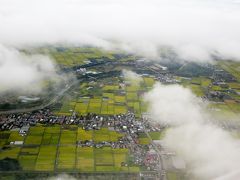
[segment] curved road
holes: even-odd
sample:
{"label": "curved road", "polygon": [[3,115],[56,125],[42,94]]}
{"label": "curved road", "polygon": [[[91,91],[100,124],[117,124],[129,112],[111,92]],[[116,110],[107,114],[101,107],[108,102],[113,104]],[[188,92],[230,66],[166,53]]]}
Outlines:
{"label": "curved road", "polygon": [[62,98],[62,95],[72,87],[81,81],[77,80],[75,81],[73,81],[70,85],[66,85],[66,87],[59,92],[58,93],[55,97],[45,104],[39,105],[41,106],[36,106],[31,108],[11,110],[4,111],[0,111],[0,114],[5,114],[18,113],[29,112],[45,108],[51,105],[57,101],[61,96]]}

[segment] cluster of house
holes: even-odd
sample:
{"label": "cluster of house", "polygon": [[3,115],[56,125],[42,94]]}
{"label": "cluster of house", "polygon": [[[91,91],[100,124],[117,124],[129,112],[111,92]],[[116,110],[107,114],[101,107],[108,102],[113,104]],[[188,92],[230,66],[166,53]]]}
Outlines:
{"label": "cluster of house", "polygon": [[103,127],[108,127],[109,130],[116,131],[124,134],[125,136],[121,137],[117,142],[109,142],[105,141],[99,142],[95,142],[91,140],[87,141],[79,141],[77,144],[82,147],[84,146],[100,148],[104,146],[108,146],[114,148],[128,148],[135,156],[134,164],[144,164],[144,154],[146,154],[141,146],[142,145],[138,145],[138,133],[144,132],[144,128],[143,123],[140,119],[136,120],[134,113],[129,112],[125,114],[109,116],[101,116],[94,114],[89,114],[85,116],[75,116],[77,115],[69,116],[57,116],[53,115],[49,109],[44,109],[38,111],[25,113],[4,115],[1,115],[0,120],[0,124],[1,130],[8,130],[13,129],[18,130],[21,135],[26,135],[30,127],[36,125],[37,123],[48,124],[74,124],[82,126],[86,130],[97,130]]}
{"label": "cluster of house", "polygon": [[9,130],[17,128],[20,130],[20,128],[25,126],[28,125],[34,125],[36,124],[34,120],[34,122],[30,121],[29,122],[30,113],[23,113],[21,114],[17,114],[1,115],[0,118],[0,129],[3,130]]}
{"label": "cluster of house", "polygon": [[148,170],[155,170],[155,171],[159,169],[159,161],[160,161],[159,157],[157,153],[154,149],[151,148],[146,154],[145,157],[144,162],[145,168],[146,166]]}
{"label": "cluster of house", "polygon": [[110,147],[114,149],[117,148],[127,148],[127,144],[125,144],[125,140],[123,138],[121,139],[120,139],[116,142],[103,141],[101,142],[95,142],[92,140],[78,141],[78,147],[94,147],[98,148],[105,147]]}
{"label": "cluster of house", "polygon": [[[125,114],[116,115],[108,116],[101,116],[94,114],[88,114],[85,116],[76,116],[73,112],[73,116],[57,116],[53,115],[49,109],[44,109],[38,111],[26,113],[3,115],[0,118],[1,130],[10,129],[15,129],[17,128],[20,134],[23,135],[27,134],[30,127],[36,125],[37,123],[48,124],[73,124],[80,125],[83,129],[88,130],[98,130],[103,127],[107,127],[111,131],[116,131],[121,133],[125,135],[119,138],[116,142],[107,141],[95,142],[94,140],[78,141],[77,144],[80,147],[92,147],[99,148],[103,147],[122,148],[128,148],[132,157],[130,161],[123,165],[133,164],[141,166],[146,168],[146,170],[155,171],[159,169],[160,164],[159,153],[154,149],[152,144],[147,145],[143,145],[139,144],[139,134],[142,133],[152,131],[159,131],[161,128],[152,126],[146,122],[146,118],[136,119],[134,113],[129,112]],[[13,142],[13,144],[19,145],[23,145],[23,142]]]}
{"label": "cluster of house", "polygon": [[175,84],[180,82],[181,81],[174,79],[176,78],[173,78],[172,74],[167,73],[165,74],[158,74],[157,76],[157,80],[162,83],[165,84]]}
{"label": "cluster of house", "polygon": [[215,69],[213,73],[212,79],[216,82],[236,82],[236,78],[234,76],[227,72],[221,69]]}
{"label": "cluster of house", "polygon": [[226,83],[232,82],[236,82],[236,78],[232,75],[225,71],[220,69],[215,69],[211,78],[212,80],[212,85],[214,86],[218,86],[223,89],[221,91],[215,90],[216,91],[210,90],[208,90],[206,94],[206,97],[210,100],[214,101],[218,101],[233,100],[232,96],[228,95],[231,94],[239,95],[238,94],[234,89],[229,88],[228,84]]}
{"label": "cluster of house", "polygon": [[104,126],[105,127],[109,127],[116,131],[123,132],[128,130],[132,133],[137,132],[142,132],[143,128],[140,121],[136,121],[134,113],[130,113],[118,115],[106,116],[101,116],[94,114],[88,114],[85,116],[77,116],[74,112],[72,116],[59,116],[55,115],[48,109],[44,109],[33,112],[30,112],[14,114],[2,115],[0,117],[0,124],[1,130],[7,130],[19,128],[19,132],[22,127],[37,125],[37,123],[46,124],[59,124],[61,125],[66,124],[70,124],[81,125],[84,129],[89,130],[93,129],[97,130]]}

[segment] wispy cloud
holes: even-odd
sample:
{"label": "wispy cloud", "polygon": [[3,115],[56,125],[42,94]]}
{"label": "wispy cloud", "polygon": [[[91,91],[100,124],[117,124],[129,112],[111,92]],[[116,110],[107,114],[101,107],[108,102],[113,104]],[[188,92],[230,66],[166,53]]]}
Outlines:
{"label": "wispy cloud", "polygon": [[88,1],[82,0],[44,0],[40,1],[24,0],[20,1],[16,0],[0,0],[0,20],[1,24],[0,35],[0,43],[15,45],[24,44],[52,43],[63,42],[93,45],[108,48],[120,48],[132,52],[136,52],[143,55],[154,58],[158,58],[161,53],[159,49],[162,47],[167,47],[172,49],[182,58],[195,61],[206,61],[210,60],[212,54],[216,54],[225,58],[236,59],[240,59],[240,6],[238,2],[233,0],[205,0],[201,1],[193,0],[185,0],[181,1],[173,0],[133,0],[129,1],[125,0],[92,0]]}
{"label": "wispy cloud", "polygon": [[11,91],[19,92],[23,91],[27,91],[31,93],[37,93],[41,92],[42,88],[42,84],[44,80],[49,79],[55,78],[58,76],[56,72],[54,63],[49,57],[41,55],[26,55],[14,49],[5,47],[0,45],[0,82],[1,84],[0,93]]}
{"label": "wispy cloud", "polygon": [[156,84],[153,89],[145,95],[145,99],[150,103],[149,111],[155,122],[162,124],[162,123],[170,125],[171,127],[167,132],[164,140],[169,148],[175,151],[184,158],[188,165],[188,169],[193,175],[199,179],[233,180],[238,178],[240,175],[240,166],[239,164],[240,156],[239,152],[240,148],[240,141],[235,139],[227,132],[217,126],[210,123],[210,117],[204,110],[205,104],[199,99],[194,96],[191,91],[178,85],[173,85],[167,86]]}
{"label": "wispy cloud", "polygon": [[125,80],[129,81],[132,85],[136,85],[138,86],[142,81],[143,83],[143,81],[142,77],[138,74],[134,72],[129,70],[123,69],[122,71],[123,77],[124,75]]}

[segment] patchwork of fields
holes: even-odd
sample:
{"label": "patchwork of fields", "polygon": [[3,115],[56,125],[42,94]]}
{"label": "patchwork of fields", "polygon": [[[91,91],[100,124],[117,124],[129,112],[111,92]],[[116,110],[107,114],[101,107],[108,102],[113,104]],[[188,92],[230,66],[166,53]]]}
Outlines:
{"label": "patchwork of fields", "polygon": [[[127,85],[125,88],[120,86],[120,77],[110,77],[105,79],[97,80],[96,84],[90,82],[82,83],[74,96],[69,99],[63,99],[61,108],[54,111],[58,115],[71,115],[74,111],[80,115],[85,115],[88,113],[94,113],[104,115],[112,115],[124,113],[130,110],[135,113],[137,117],[140,117],[142,113],[146,112],[147,106],[142,99],[142,94],[150,89],[155,81],[153,77],[146,76],[140,86],[132,85]],[[179,80],[180,84],[192,90],[193,93],[200,97],[206,96],[210,91],[219,92],[231,97],[235,100],[233,101],[226,101],[220,104],[218,103],[211,103],[209,107],[218,116],[226,115],[235,118],[240,111],[239,107],[240,95],[240,65],[238,62],[226,61],[216,61],[216,67],[223,69],[235,77],[237,81],[235,82],[227,82],[225,86],[213,84],[213,80],[208,76],[185,78],[176,76],[175,78]],[[35,50],[39,53],[44,53],[49,55],[62,67],[72,67],[87,64],[91,61],[97,62],[101,61],[128,62],[137,58],[132,55],[128,55],[120,52],[104,51],[103,49],[86,47],[73,47],[69,48],[57,47],[43,47]],[[104,71],[106,67],[104,65],[97,67],[89,67],[88,70],[93,71]],[[118,70],[122,70],[121,65]],[[228,91],[229,89],[234,91]]]}
{"label": "patchwork of fields", "polygon": [[240,83],[236,82],[226,83],[226,87],[223,87],[219,85],[213,85],[210,78],[204,77],[197,77],[189,79],[180,78],[178,77],[182,85],[190,89],[196,96],[201,97],[206,96],[206,94],[210,91],[220,92],[227,95],[231,97],[231,100],[226,100],[223,102],[216,102],[210,101],[208,108],[215,117],[222,119],[220,118],[226,117],[235,119],[238,118],[240,111],[240,105],[239,103],[240,99],[240,95],[239,95],[232,92],[230,91],[233,90],[236,92],[240,93]]}
{"label": "patchwork of fields", "polygon": [[132,85],[130,84],[126,86],[122,87],[117,83],[105,84],[99,87],[100,95],[95,92],[94,90],[90,90],[86,92],[84,97],[81,89],[86,89],[90,87],[95,90],[100,83],[92,85],[86,83],[82,85],[78,91],[77,97],[70,100],[64,100],[62,106],[60,110],[55,113],[61,115],[71,115],[72,112],[75,112],[81,115],[85,115],[88,113],[94,113],[104,115],[110,115],[123,114],[130,110],[135,113],[137,117],[141,117],[141,113],[146,112],[147,108],[146,104],[142,98],[143,93],[152,88],[155,81],[152,77],[143,77],[144,81],[139,85]]}
{"label": "patchwork of fields", "polygon": [[[47,54],[51,56],[56,62],[58,64],[61,66],[68,67],[72,67],[81,65],[86,64],[91,60],[100,60],[104,59],[113,60],[120,60],[124,62],[127,61],[135,60],[136,59],[134,55],[125,55],[121,57],[119,56],[119,52],[109,51],[104,50],[99,48],[89,47],[77,47],[65,48],[61,47],[57,48],[53,47],[41,47],[43,48],[39,48],[35,49],[36,53]],[[34,53],[34,52],[35,51],[31,52]]]}
{"label": "patchwork of fields", "polygon": [[[76,145],[78,141],[92,140],[96,142],[109,141],[114,142],[124,135],[113,131],[111,131],[105,128],[98,130],[85,131],[80,127],[73,125],[66,127],[61,127],[57,125],[46,127],[39,125],[31,128],[27,136],[20,136],[18,132],[14,131],[6,131],[0,132],[0,142],[1,148],[4,147],[0,153],[0,160],[7,158],[17,159],[21,169],[25,171],[37,171],[52,172],[63,171],[76,172],[74,171],[83,172],[112,172],[116,171],[127,172],[139,172],[139,167],[133,166],[135,167],[122,166],[122,163],[128,163],[129,152],[128,149],[120,148],[114,149],[110,147],[97,148],[91,147],[81,147]],[[23,145],[6,145],[16,141],[23,141]]]}
{"label": "patchwork of fields", "polygon": [[[74,112],[80,115],[85,115],[88,113],[94,113],[102,115],[110,115],[123,114],[127,112],[127,111],[131,111],[135,113],[136,117],[141,117],[141,114],[147,112],[147,105],[143,98],[143,94],[151,89],[155,82],[154,78],[150,77],[143,77],[143,81],[140,85],[136,85],[128,84],[122,88],[119,84],[118,81],[110,83],[104,83],[100,82],[95,84],[83,83],[77,91],[74,97],[62,101],[62,105],[60,109],[54,112],[58,115],[70,115]],[[240,112],[240,106],[238,102],[236,102],[240,100],[240,96],[233,93],[232,94],[227,92],[228,88],[220,87],[222,86],[212,85],[211,79],[204,77],[198,77],[189,79],[185,79],[180,77],[176,77],[180,82],[180,84],[191,90],[196,96],[201,97],[206,96],[208,91],[218,91],[224,93],[236,100],[234,101],[225,101],[222,103],[217,103],[213,102],[209,103],[209,109],[212,113],[218,117],[224,116],[225,117],[237,118],[237,117]],[[228,83],[228,86],[235,91],[240,92],[240,88],[239,83]],[[102,87],[98,87],[100,83]],[[99,89],[96,93],[95,89]]]}

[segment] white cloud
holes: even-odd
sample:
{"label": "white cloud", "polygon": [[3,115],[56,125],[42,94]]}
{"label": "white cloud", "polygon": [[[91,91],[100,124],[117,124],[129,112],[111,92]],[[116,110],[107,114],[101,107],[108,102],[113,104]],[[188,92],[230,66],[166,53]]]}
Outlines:
{"label": "white cloud", "polygon": [[14,49],[3,47],[5,46],[0,46],[0,81],[1,85],[0,92],[5,92],[10,90],[14,90],[18,92],[27,90],[29,92],[40,92],[42,88],[41,82],[45,79],[49,79],[53,78],[57,76],[53,62],[46,56],[39,55],[35,55],[31,56],[25,55]]}
{"label": "white cloud", "polygon": [[146,94],[145,98],[150,104],[149,112],[150,112],[155,122],[162,123],[166,123],[172,126],[167,132],[164,140],[169,148],[175,151],[184,158],[188,165],[188,169],[193,175],[199,179],[204,180],[214,179],[219,180],[231,180],[238,179],[240,175],[240,167],[239,163],[240,159],[240,141],[235,139],[227,132],[216,126],[209,123],[207,114],[204,110],[204,103],[198,99],[188,90],[178,85],[166,86],[156,84],[152,91]]}
{"label": "white cloud", "polygon": [[55,176],[47,178],[49,180],[67,180],[65,179],[72,180],[76,180],[76,178],[70,175],[66,174],[59,174],[61,175],[57,175],[55,178]]}
{"label": "white cloud", "polygon": [[231,0],[184,0],[180,1],[176,0],[102,0],[91,0],[87,1],[83,0],[43,0],[39,1],[25,0],[0,0],[0,21],[1,25],[0,34],[0,43],[15,45],[24,44],[31,44],[65,42],[81,44],[88,44],[110,48],[119,47],[123,49],[145,55],[151,57],[159,57],[159,48],[164,46],[173,48],[181,58],[185,58],[195,61],[206,61],[211,59],[210,54],[216,52],[226,58],[231,58],[240,59],[240,5],[237,1]]}
{"label": "white cloud", "polygon": [[143,81],[142,77],[138,74],[134,72],[129,70],[123,69],[122,72],[123,75],[126,80],[130,82],[130,83],[134,85],[138,85]]}
{"label": "white cloud", "polygon": [[149,106],[149,111],[152,116],[158,121],[172,125],[186,123],[197,120],[202,118],[202,115],[200,107],[201,101],[200,101],[194,96],[190,90],[182,87],[178,85],[175,85],[165,86],[157,83],[151,91],[144,96],[145,100],[150,102]]}

